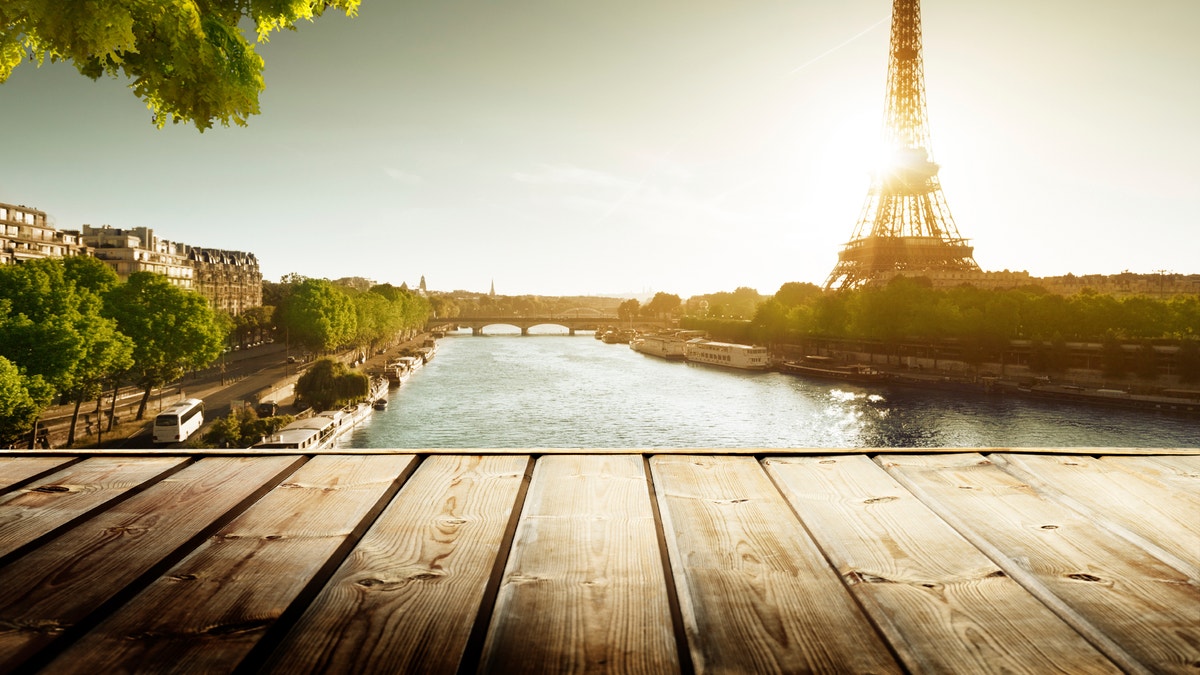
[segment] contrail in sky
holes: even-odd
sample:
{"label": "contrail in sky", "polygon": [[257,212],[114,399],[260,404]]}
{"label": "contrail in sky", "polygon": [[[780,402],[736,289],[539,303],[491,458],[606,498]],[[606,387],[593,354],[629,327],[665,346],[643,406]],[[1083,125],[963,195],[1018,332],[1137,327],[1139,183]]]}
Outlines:
{"label": "contrail in sky", "polygon": [[788,74],[790,76],[795,74],[860,38],[864,35],[889,19],[888,15],[884,17],[860,32],[841,43],[812,58],[794,69]]}
{"label": "contrail in sky", "polygon": [[[851,37],[816,56],[790,71],[786,77],[790,77],[857,40],[888,20],[891,16],[885,16]],[[627,202],[636,195],[640,193],[653,176],[656,170],[652,169],[634,186],[628,190],[602,215],[593,224],[599,224],[606,220],[616,212]],[[667,153],[668,158],[674,151],[674,145]],[[719,198],[722,198],[734,190],[730,190]]]}

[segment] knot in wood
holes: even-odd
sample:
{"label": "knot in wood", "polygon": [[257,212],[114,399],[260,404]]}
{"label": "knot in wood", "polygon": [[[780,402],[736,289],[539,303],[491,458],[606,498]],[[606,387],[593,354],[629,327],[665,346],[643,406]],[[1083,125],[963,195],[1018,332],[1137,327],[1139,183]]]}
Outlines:
{"label": "knot in wood", "polygon": [[32,490],[33,492],[46,493],[63,493],[72,491],[71,487],[60,485],[46,485],[44,486],[40,486]]}

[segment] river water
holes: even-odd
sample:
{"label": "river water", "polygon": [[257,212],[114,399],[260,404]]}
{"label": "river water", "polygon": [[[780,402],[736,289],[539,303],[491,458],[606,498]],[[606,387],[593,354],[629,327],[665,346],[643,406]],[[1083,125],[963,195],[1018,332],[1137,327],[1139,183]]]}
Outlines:
{"label": "river water", "polygon": [[453,334],[439,341],[438,356],[390,395],[389,409],[376,412],[342,444],[355,448],[693,448],[1032,447],[1191,447],[1200,445],[1200,419],[993,395],[817,381],[778,373],[753,373],[659,359],[593,339],[591,334],[503,334],[494,326],[487,335]]}

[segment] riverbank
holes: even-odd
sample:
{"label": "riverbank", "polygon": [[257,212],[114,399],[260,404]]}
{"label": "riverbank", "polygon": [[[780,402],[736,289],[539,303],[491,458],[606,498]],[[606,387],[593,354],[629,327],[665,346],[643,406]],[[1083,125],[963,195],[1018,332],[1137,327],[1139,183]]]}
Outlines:
{"label": "riverbank", "polygon": [[[994,375],[980,375],[949,372],[929,372],[922,368],[891,368],[874,362],[869,368],[877,374],[870,383],[949,391],[964,391],[995,395],[1027,397],[1111,407],[1144,410],[1200,417],[1200,390],[1170,389],[1140,384],[1133,385],[1104,383],[1099,386],[1088,386],[1072,383],[1054,383],[1050,377],[1040,376],[1005,378]],[[797,377],[810,377],[804,374],[781,369],[781,371]],[[844,380],[855,381],[854,377],[849,373]],[[776,355],[777,366],[784,361]],[[839,379],[833,375],[824,379]]]}
{"label": "riverbank", "polygon": [[[94,400],[84,403],[77,422],[74,443],[67,443],[74,404],[52,406],[44,412],[38,426],[37,448],[90,448],[149,447],[153,420],[157,411],[175,402],[190,397],[205,400],[206,425],[228,414],[234,406],[253,405],[266,401],[274,402],[280,410],[294,414],[302,411],[294,409],[294,384],[310,364],[295,358],[296,350],[289,351],[282,343],[268,343],[251,349],[232,352],[208,368],[190,373],[177,381],[153,390],[143,420],[134,420],[143,392],[140,388],[129,386],[120,388],[114,407],[111,392],[105,395],[102,410],[97,414]],[[418,332],[383,348],[382,353],[367,356],[358,350],[347,350],[327,356],[370,373],[372,368],[382,368],[392,356],[420,347],[431,334]]]}

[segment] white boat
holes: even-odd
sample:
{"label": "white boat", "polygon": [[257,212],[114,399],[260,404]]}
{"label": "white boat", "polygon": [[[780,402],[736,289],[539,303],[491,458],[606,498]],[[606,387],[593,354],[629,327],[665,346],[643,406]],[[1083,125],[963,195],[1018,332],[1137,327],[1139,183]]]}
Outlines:
{"label": "white boat", "polygon": [[670,360],[682,360],[686,358],[686,344],[688,340],[703,336],[703,331],[668,331],[638,336],[630,341],[630,348],[641,353]]}
{"label": "white boat", "polygon": [[306,418],[295,420],[271,435],[254,444],[253,449],[319,450],[333,447],[339,438],[366,418],[373,411],[373,402],[383,397],[387,390],[387,380],[379,379],[372,382],[371,391],[366,400],[335,410],[322,411]]}
{"label": "white boat", "polygon": [[690,362],[701,363],[748,370],[767,370],[771,365],[769,353],[766,348],[739,344],[718,342],[697,338],[686,342],[685,357]]}

